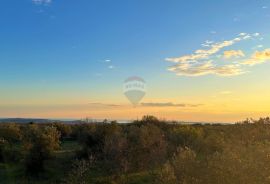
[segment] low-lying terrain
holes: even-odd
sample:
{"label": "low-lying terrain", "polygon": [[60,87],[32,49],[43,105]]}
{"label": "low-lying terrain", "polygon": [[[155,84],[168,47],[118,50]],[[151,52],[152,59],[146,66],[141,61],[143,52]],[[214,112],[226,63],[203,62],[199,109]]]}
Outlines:
{"label": "low-lying terrain", "polygon": [[119,124],[115,122],[70,124],[56,123],[46,123],[40,124],[32,123],[4,123],[0,124],[0,183],[14,184],[18,183],[22,184],[41,183],[51,184],[55,183],[72,184],[151,184],[237,184],[241,183],[250,184],[261,184],[270,183],[270,122],[269,118],[257,120],[247,120],[240,123],[228,125],[216,125],[204,124],[183,125],[172,122],[166,122],[158,120],[151,116],[146,116],[142,120],[127,124]]}

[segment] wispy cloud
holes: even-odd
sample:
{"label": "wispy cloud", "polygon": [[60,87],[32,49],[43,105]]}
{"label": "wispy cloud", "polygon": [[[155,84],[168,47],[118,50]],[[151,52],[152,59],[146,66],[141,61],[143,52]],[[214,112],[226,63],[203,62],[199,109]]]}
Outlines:
{"label": "wispy cloud", "polygon": [[98,107],[96,106],[101,107],[120,107],[121,105],[116,104],[112,104],[98,103],[90,103],[87,105],[94,106]]}
{"label": "wispy cloud", "polygon": [[264,47],[264,45],[263,45],[259,44],[261,45],[257,45],[252,49],[254,50],[259,49]]}
{"label": "wispy cloud", "polygon": [[212,43],[213,44],[215,42],[207,40],[204,42],[206,43],[200,44],[204,47],[210,47]]}
{"label": "wispy cloud", "polygon": [[257,51],[253,54],[251,58],[241,63],[244,65],[248,65],[251,66],[264,63],[264,62],[269,61],[270,61],[270,49],[267,49],[263,51]]}
{"label": "wispy cloud", "polygon": [[177,63],[182,62],[194,61],[204,59],[206,59],[220,51],[222,49],[226,47],[231,46],[236,43],[241,41],[244,40],[251,38],[251,35],[250,35],[246,33],[241,33],[240,32],[239,37],[234,38],[234,39],[216,43],[213,43],[211,44],[209,49],[201,50],[197,50],[192,54],[174,58],[167,58],[166,60],[168,61]]}
{"label": "wispy cloud", "polygon": [[108,68],[110,69],[114,69],[116,67],[112,65],[109,65]]}
{"label": "wispy cloud", "polygon": [[245,72],[240,68],[240,65],[235,64],[220,66],[214,65],[212,60],[206,62],[193,64],[189,63],[181,63],[174,67],[172,67],[168,70],[174,72],[178,75],[183,76],[201,76],[210,74],[214,74],[220,76],[230,76],[239,75]]}
{"label": "wispy cloud", "polygon": [[53,2],[51,1],[53,0],[32,0],[33,3],[37,5],[47,5]]}
{"label": "wispy cloud", "polygon": [[256,51],[253,57],[256,59],[261,60],[269,60],[270,58],[270,49],[266,49],[266,50],[259,52],[260,51]]}
{"label": "wispy cloud", "polygon": [[203,105],[201,104],[177,104],[169,102],[167,103],[141,103],[142,106],[153,107],[197,107]]}
{"label": "wispy cloud", "polygon": [[224,51],[224,53],[223,54],[225,59],[229,59],[234,57],[238,58],[239,57],[244,57],[245,55],[243,51],[241,50],[227,50],[229,51]]}
{"label": "wispy cloud", "polygon": [[[237,43],[242,41],[252,39],[261,35],[258,33],[251,34],[245,33],[241,33],[233,39],[220,42],[216,42],[206,41],[203,46],[208,48],[196,50],[193,54],[178,57],[170,58],[166,58],[166,61],[177,63],[167,69],[181,76],[201,76],[205,75],[212,74],[220,76],[232,76],[239,75],[245,73],[240,63],[227,64],[223,65],[214,63],[220,55],[220,51]],[[239,51],[230,50],[222,54],[227,58],[234,57],[244,56],[243,51],[237,50]]]}
{"label": "wispy cloud", "polygon": [[107,59],[103,60],[99,61],[99,62],[104,63],[111,63],[113,61],[110,59]]}
{"label": "wispy cloud", "polygon": [[233,93],[232,91],[221,91],[220,94],[225,95],[229,95]]}
{"label": "wispy cloud", "polygon": [[115,69],[116,68],[114,64],[113,66],[113,63],[111,59],[104,59],[106,60],[101,60],[100,62],[105,64],[108,69]]}

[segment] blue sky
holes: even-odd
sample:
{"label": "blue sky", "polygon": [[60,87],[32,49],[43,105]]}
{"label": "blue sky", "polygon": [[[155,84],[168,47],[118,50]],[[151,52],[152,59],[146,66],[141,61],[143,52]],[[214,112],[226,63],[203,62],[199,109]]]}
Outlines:
{"label": "blue sky", "polygon": [[[233,76],[221,76],[208,70],[205,74],[190,76],[190,71],[185,71],[177,64],[177,72],[167,70],[174,65],[165,58],[177,58],[191,54],[198,49],[203,49],[202,45],[206,40],[216,43],[239,38],[240,32],[252,37],[231,45],[230,49],[222,48],[219,53],[215,53],[215,58],[223,53],[222,49],[244,51],[245,58],[241,59],[241,64],[246,60],[250,61],[255,51],[262,52],[269,48],[269,36],[270,2],[266,0],[232,0],[206,1],[192,0],[188,1],[170,0],[166,1],[162,0],[117,0],[113,1],[105,0],[34,0],[2,0],[0,8],[0,22],[1,26],[0,35],[0,79],[2,95],[0,97],[0,104],[3,111],[0,116],[50,116],[41,112],[37,114],[19,113],[15,107],[29,105],[45,105],[80,104],[93,102],[112,103],[126,103],[121,91],[121,85],[125,78],[134,75],[142,76],[147,82],[149,90],[145,100],[153,102],[190,103],[200,104],[204,102],[205,95],[214,96],[221,91],[240,91],[239,86],[245,86],[246,81],[252,81],[253,86],[263,86],[263,82],[268,82],[268,75],[269,65],[264,59],[262,65],[242,66],[243,73],[235,71]],[[239,55],[229,56],[233,62],[238,61]],[[227,64],[223,59],[219,59],[223,61],[213,61],[216,65]],[[164,111],[164,117],[180,119],[182,117],[167,115]],[[5,111],[8,106],[14,106],[13,110]],[[112,115],[112,118],[121,118],[121,115]],[[268,107],[261,110],[268,113]],[[184,118],[191,119],[192,114]],[[87,114],[75,115],[77,116],[86,116]],[[258,32],[260,36],[253,36]],[[170,110],[164,110],[170,114]],[[247,98],[241,101],[246,102]]]}

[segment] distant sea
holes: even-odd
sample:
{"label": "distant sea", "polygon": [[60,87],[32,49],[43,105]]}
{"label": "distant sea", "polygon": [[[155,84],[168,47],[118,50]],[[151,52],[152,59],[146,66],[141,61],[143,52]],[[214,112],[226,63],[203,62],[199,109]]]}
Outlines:
{"label": "distant sea", "polygon": [[[89,123],[104,122],[104,119],[84,119],[78,120],[80,119],[64,118],[54,118],[50,119],[34,118],[0,118],[0,123],[32,123],[30,122],[37,123],[47,123],[58,122],[71,124],[84,123]],[[213,122],[190,122],[178,121],[174,121],[174,123],[181,124],[187,124],[185,125],[192,124],[222,124],[226,125],[230,124],[234,124],[235,123],[227,122],[229,123]],[[123,124],[127,123],[131,123],[135,120],[113,120],[107,119],[107,122],[116,121],[119,123]],[[170,122],[169,120],[168,122]]]}

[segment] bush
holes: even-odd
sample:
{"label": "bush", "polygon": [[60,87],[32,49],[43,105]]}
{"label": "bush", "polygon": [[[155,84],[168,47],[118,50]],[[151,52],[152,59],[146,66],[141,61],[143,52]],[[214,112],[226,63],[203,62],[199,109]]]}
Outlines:
{"label": "bush", "polygon": [[37,175],[38,174],[44,170],[44,161],[50,158],[51,158],[53,151],[59,148],[60,140],[59,142],[60,134],[55,127],[50,127],[40,128],[33,125],[29,125],[29,130],[25,136],[26,136],[25,141],[26,158],[25,159],[25,166],[27,174],[33,175]]}

